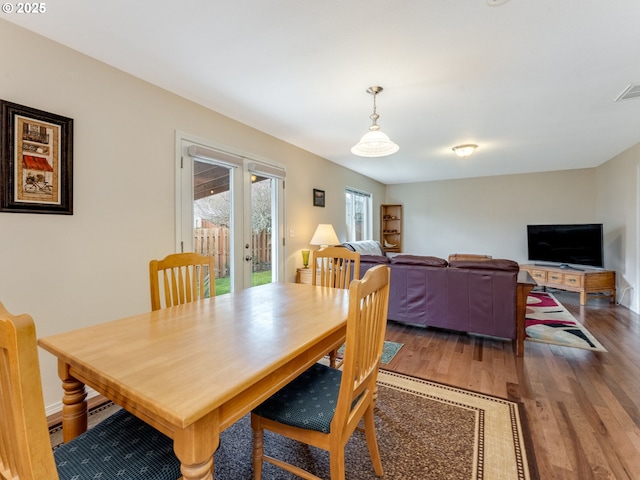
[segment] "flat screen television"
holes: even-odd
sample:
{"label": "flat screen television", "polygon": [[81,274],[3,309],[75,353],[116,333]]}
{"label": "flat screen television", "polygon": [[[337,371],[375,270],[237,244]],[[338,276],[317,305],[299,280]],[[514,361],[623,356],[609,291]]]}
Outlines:
{"label": "flat screen television", "polygon": [[551,224],[549,225],[527,225],[528,257],[530,261],[534,261],[559,263],[561,268],[572,268],[572,265],[579,265],[595,267],[604,267],[603,256],[603,224]]}

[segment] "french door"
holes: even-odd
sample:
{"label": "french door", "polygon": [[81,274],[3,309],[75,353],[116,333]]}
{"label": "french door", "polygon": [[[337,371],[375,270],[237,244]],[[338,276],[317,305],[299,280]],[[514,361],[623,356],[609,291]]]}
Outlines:
{"label": "french door", "polygon": [[215,277],[217,295],[276,281],[284,276],[284,251],[283,198],[285,170],[274,164],[256,160],[197,139],[189,138],[182,134],[176,134],[176,171],[176,251],[193,251],[214,256],[216,268]]}

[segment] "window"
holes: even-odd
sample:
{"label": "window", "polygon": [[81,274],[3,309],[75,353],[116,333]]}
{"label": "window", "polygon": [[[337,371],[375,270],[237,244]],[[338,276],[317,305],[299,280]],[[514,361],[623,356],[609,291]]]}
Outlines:
{"label": "window", "polygon": [[372,201],[371,194],[348,188],[345,191],[346,215],[346,223],[347,241],[372,240]]}

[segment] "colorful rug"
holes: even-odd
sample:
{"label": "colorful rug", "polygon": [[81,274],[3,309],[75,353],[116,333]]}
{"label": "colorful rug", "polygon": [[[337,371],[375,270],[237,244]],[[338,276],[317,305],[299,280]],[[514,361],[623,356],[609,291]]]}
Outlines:
{"label": "colorful rug", "polygon": [[[389,479],[426,480],[538,480],[539,476],[523,406],[521,403],[381,370],[378,377],[379,389],[375,417],[377,435],[385,476]],[[215,454],[215,478],[237,480],[252,478],[252,434],[248,414],[221,433],[220,449]],[[321,478],[329,478],[329,453],[265,432],[265,452],[285,460],[294,462]],[[369,480],[375,478],[363,432],[356,431],[345,447],[346,477],[350,480]],[[294,480],[300,478],[282,471],[265,463],[262,480]],[[60,444],[61,439],[53,437],[57,429],[52,429],[52,445]],[[90,414],[89,426],[95,423],[98,415]],[[120,407],[111,404],[111,414]]]}
{"label": "colorful rug", "polygon": [[569,313],[565,307],[549,292],[531,292],[527,298],[526,321],[526,340],[603,352],[607,351],[593,335]]}
{"label": "colorful rug", "polygon": [[[384,342],[382,357],[381,358],[381,364],[389,364],[404,344],[396,342],[388,341]],[[344,351],[344,345],[338,350],[337,354],[338,358],[342,358]]]}

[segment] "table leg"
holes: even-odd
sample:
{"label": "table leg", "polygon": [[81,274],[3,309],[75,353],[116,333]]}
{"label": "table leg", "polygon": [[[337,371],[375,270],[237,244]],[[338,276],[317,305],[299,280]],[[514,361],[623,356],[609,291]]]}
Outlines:
{"label": "table leg", "polygon": [[219,444],[220,430],[219,412],[216,410],[185,429],[180,430],[176,430],[174,437],[174,451],[181,463],[182,480],[213,480],[214,464],[213,456]]}
{"label": "table leg", "polygon": [[580,305],[582,306],[586,305],[587,301],[587,294],[585,291],[581,291],[580,294]]}
{"label": "table leg", "polygon": [[526,317],[526,306],[527,298],[534,286],[534,285],[523,283],[517,283],[516,302],[516,331],[515,350],[516,356],[524,356],[524,340],[526,335],[525,331],[526,323],[525,319]]}
{"label": "table leg", "polygon": [[65,443],[72,440],[87,430],[87,403],[86,399],[87,395],[85,385],[73,377],[69,373],[69,366],[60,360],[58,363],[58,372],[59,376],[62,381],[63,395],[62,417],[63,439]]}

